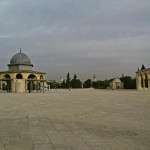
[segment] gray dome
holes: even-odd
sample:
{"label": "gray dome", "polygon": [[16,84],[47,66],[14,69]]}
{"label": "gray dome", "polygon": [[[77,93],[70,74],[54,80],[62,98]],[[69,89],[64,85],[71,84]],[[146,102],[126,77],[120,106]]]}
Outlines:
{"label": "gray dome", "polygon": [[25,54],[21,52],[16,54],[11,58],[10,63],[10,65],[16,64],[20,64],[31,65],[31,61],[29,57]]}

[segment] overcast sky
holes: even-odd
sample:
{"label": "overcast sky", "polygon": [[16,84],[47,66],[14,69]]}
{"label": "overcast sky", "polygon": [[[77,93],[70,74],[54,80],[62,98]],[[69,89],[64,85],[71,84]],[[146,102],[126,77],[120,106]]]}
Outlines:
{"label": "overcast sky", "polygon": [[21,47],[22,51],[28,55],[34,65],[34,70],[46,72],[47,74],[47,79],[55,80],[59,80],[60,76],[66,78],[66,75],[69,71],[72,77],[75,72],[81,80],[91,78],[95,73],[98,80],[109,79],[109,78],[120,77],[123,73],[134,77],[137,69],[141,64],[145,64],[145,66],[150,68],[150,0],[0,0],[0,70],[2,71],[7,70],[7,65],[14,54],[18,52]]}

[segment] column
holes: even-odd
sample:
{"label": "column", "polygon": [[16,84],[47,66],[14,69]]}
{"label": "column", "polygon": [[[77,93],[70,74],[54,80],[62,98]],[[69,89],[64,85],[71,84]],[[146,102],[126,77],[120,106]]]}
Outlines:
{"label": "column", "polygon": [[145,90],[145,75],[143,73],[143,90]]}
{"label": "column", "polygon": [[44,80],[43,83],[43,93],[45,88],[44,87]]}
{"label": "column", "polygon": [[36,81],[36,90],[38,93],[38,81]]}
{"label": "column", "polygon": [[25,93],[27,93],[27,79],[25,79]]}
{"label": "column", "polygon": [[150,90],[150,79],[148,79],[148,90]]}
{"label": "column", "polygon": [[136,86],[137,90],[140,90],[141,88],[141,75],[138,73],[137,72],[136,79]]}
{"label": "column", "polygon": [[37,93],[39,88],[38,82],[37,80],[36,85],[36,87]]}
{"label": "column", "polygon": [[33,90],[33,81],[31,81],[31,93]]}
{"label": "column", "polygon": [[2,92],[2,79],[0,82],[0,88]]}
{"label": "column", "polygon": [[145,90],[145,79],[143,77],[143,90]]}
{"label": "column", "polygon": [[12,82],[11,87],[12,93],[15,93],[16,92],[16,88],[15,83],[16,85],[16,79],[12,79],[12,80],[11,84]]}

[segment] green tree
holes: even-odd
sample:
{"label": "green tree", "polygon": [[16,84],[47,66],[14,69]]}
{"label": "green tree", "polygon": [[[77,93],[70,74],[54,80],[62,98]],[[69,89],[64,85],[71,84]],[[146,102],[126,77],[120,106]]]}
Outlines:
{"label": "green tree", "polygon": [[74,75],[74,79],[76,80],[77,79],[77,75],[75,73]]}
{"label": "green tree", "polygon": [[66,87],[69,88],[70,88],[70,74],[68,72],[66,82]]}
{"label": "green tree", "polygon": [[145,68],[146,67],[142,64],[141,70],[144,70]]}
{"label": "green tree", "polygon": [[82,86],[82,84],[80,80],[76,78],[78,77],[76,76],[78,75],[74,74],[74,79],[71,80],[71,87],[74,88],[81,88]]}
{"label": "green tree", "polygon": [[110,80],[109,80],[105,79],[107,80],[101,81],[92,82],[92,87],[96,89],[107,89],[107,87],[109,87]]}
{"label": "green tree", "polygon": [[67,88],[66,85],[65,80],[63,80],[63,82],[61,84],[61,88]]}
{"label": "green tree", "polygon": [[122,81],[124,85],[124,89],[135,89],[136,87],[136,79],[133,79],[129,76],[124,76],[126,77],[121,77],[120,80]]}
{"label": "green tree", "polygon": [[84,84],[84,88],[91,88],[92,84],[91,79],[89,79],[85,81]]}
{"label": "green tree", "polygon": [[51,89],[54,89],[59,87],[59,85],[57,85],[56,81],[51,81],[53,82],[49,82],[48,85],[50,85]]}

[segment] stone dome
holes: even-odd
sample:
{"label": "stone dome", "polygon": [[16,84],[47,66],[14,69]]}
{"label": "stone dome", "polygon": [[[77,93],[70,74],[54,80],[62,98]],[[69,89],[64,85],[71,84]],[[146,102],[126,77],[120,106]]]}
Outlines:
{"label": "stone dome", "polygon": [[15,64],[24,65],[32,65],[31,62],[30,58],[25,54],[21,52],[16,54],[11,58],[10,63],[10,65],[15,65],[13,64],[17,65]]}
{"label": "stone dome", "polygon": [[112,82],[114,83],[118,82],[116,83],[121,83],[121,80],[119,78],[115,78]]}

